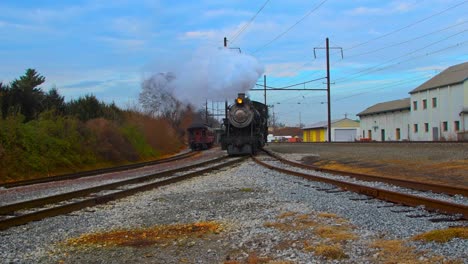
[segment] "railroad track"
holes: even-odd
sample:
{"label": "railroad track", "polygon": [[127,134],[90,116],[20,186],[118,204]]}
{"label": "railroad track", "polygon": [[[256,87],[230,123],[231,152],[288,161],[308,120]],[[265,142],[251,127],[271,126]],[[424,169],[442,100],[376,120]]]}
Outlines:
{"label": "railroad track", "polygon": [[189,151],[185,153],[162,159],[138,163],[105,168],[80,172],[40,178],[27,180],[19,181],[8,183],[0,184],[0,187],[6,188],[10,188],[29,185],[49,182],[65,180],[74,179],[102,174],[107,173],[123,171],[128,170],[135,169],[147,166],[155,165],[169,162],[183,159],[191,157],[197,154],[198,152]]}
{"label": "railroad track", "polygon": [[393,203],[398,204],[415,207],[423,206],[425,210],[448,214],[461,215],[461,219],[468,220],[468,206],[458,203],[454,203],[439,199],[430,198],[413,194],[406,193],[388,190],[354,182],[314,175],[312,173],[298,172],[296,164],[287,164],[293,167],[288,169],[281,167],[275,166],[256,157],[253,158],[255,162],[260,165],[279,172],[304,178],[312,181],[316,181],[334,185],[345,191],[350,191]]}
{"label": "railroad track", "polygon": [[373,175],[363,174],[338,170],[327,169],[314,166],[291,161],[283,158],[281,156],[277,155],[270,151],[264,150],[268,155],[288,165],[305,169],[318,171],[337,175],[348,176],[362,181],[377,182],[382,182],[406,188],[422,191],[430,191],[436,193],[442,193],[452,195],[462,195],[468,198],[468,188],[461,186],[458,187],[445,185],[426,183],[418,181],[413,181],[379,176]]}
{"label": "railroad track", "polygon": [[27,201],[6,205],[0,207],[0,230],[4,230],[14,226],[20,225],[50,217],[65,214],[85,208],[105,203],[138,193],[174,183],[205,174],[234,164],[242,161],[246,158],[229,158],[225,156],[223,157],[179,168],[111,183],[80,190]]}

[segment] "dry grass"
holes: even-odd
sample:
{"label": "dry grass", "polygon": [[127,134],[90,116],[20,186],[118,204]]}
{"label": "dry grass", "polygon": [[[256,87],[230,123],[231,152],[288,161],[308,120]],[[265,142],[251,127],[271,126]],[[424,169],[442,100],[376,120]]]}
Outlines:
{"label": "dry grass", "polygon": [[454,238],[468,239],[468,227],[457,227],[455,228],[450,228],[439,230],[434,230],[421,234],[417,235],[413,237],[413,240],[418,240],[428,242],[433,242],[444,243]]}
{"label": "dry grass", "polygon": [[320,244],[314,247],[309,247],[305,249],[308,251],[312,251],[318,256],[325,257],[323,258],[337,260],[347,258],[347,256],[344,252],[342,246],[339,244],[330,245],[324,244]]}
{"label": "dry grass", "polygon": [[356,239],[356,236],[350,232],[348,227],[343,225],[334,226],[330,226],[324,225],[326,226],[319,226],[315,229],[315,233],[319,236],[323,238],[329,239],[334,242],[342,242]]}
{"label": "dry grass", "polygon": [[276,218],[281,219],[289,217],[294,216],[298,213],[294,212],[286,212],[281,214]]}
{"label": "dry grass", "polygon": [[406,246],[404,241],[398,240],[379,240],[372,243],[371,247],[377,248],[379,250],[377,254],[374,255],[374,257],[378,263],[412,263],[425,264],[434,263],[457,264],[464,262],[461,260],[449,260],[444,258],[440,256],[422,257],[425,252],[416,252],[413,247]]}
{"label": "dry grass", "polygon": [[340,218],[335,214],[326,212],[322,212],[318,214],[318,217],[327,218]]}
{"label": "dry grass", "polygon": [[171,242],[177,242],[179,246],[185,245],[189,246],[193,245],[193,242],[186,241],[190,238],[200,238],[209,234],[216,234],[222,231],[222,227],[220,223],[214,222],[197,222],[199,223],[168,225],[162,225],[144,229],[130,230],[117,230],[101,233],[84,234],[77,238],[69,239],[66,243],[67,245],[80,247],[83,246],[94,245],[99,247],[128,246],[136,247],[154,245],[166,246]]}
{"label": "dry grass", "polygon": [[229,260],[222,263],[227,264],[293,264],[293,262],[289,261],[273,260],[272,258],[268,257],[259,257],[256,252],[251,252],[248,256],[246,260],[242,261],[234,260]]}

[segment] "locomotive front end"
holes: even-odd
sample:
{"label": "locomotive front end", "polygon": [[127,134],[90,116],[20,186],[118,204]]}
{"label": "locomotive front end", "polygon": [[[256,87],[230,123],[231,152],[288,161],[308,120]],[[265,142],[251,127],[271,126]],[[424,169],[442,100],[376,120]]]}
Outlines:
{"label": "locomotive front end", "polygon": [[242,128],[246,127],[251,124],[251,123],[254,118],[254,111],[251,107],[250,105],[245,103],[245,94],[239,94],[238,98],[236,99],[235,104],[230,107],[228,117],[229,120],[231,125],[238,128]]}

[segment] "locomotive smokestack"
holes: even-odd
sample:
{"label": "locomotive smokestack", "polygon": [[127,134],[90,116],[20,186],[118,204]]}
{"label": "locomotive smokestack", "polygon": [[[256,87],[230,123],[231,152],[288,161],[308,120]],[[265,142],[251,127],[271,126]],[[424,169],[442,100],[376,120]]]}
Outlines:
{"label": "locomotive smokestack", "polygon": [[245,93],[238,93],[238,98],[246,99],[245,98]]}

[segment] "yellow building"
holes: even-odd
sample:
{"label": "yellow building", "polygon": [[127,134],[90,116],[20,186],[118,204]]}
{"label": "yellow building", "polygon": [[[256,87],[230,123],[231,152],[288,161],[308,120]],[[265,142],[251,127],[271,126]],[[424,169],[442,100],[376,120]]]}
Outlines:
{"label": "yellow building", "polygon": [[[355,141],[360,134],[360,126],[358,121],[353,120],[346,118],[338,120],[331,120],[331,136],[333,142],[338,142]],[[328,121],[323,121],[311,125],[311,126],[303,128],[303,142],[324,142],[328,141],[328,131],[327,129],[328,125]]]}

